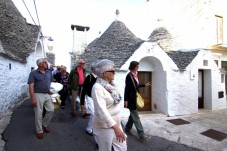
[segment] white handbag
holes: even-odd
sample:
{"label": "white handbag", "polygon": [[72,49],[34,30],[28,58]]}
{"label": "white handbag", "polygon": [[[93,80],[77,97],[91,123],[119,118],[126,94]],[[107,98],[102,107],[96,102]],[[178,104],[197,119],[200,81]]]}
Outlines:
{"label": "white handbag", "polygon": [[50,88],[50,92],[54,93],[55,94],[59,92],[61,89],[62,91],[63,85],[61,83],[51,82]]}

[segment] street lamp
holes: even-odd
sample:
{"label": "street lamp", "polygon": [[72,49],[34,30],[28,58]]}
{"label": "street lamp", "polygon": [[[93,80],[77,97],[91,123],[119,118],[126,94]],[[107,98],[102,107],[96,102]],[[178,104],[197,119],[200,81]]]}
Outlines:
{"label": "street lamp", "polygon": [[55,41],[51,38],[53,37],[45,36],[41,35],[40,37],[41,39],[48,38],[48,41]]}

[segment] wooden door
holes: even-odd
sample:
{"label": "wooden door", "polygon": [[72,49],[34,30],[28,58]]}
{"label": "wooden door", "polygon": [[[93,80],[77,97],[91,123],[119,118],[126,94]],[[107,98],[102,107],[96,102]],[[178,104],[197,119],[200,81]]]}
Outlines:
{"label": "wooden door", "polygon": [[[139,89],[139,93],[140,93],[144,100],[144,102],[145,104],[143,109],[138,109],[138,111],[152,111],[151,105],[152,103],[152,99],[151,95],[152,97],[151,91],[152,93],[152,86],[150,87],[144,87]],[[152,73],[150,72],[138,72],[139,83],[140,82],[142,84],[146,84],[144,83],[151,82],[152,84],[151,78],[152,80]]]}

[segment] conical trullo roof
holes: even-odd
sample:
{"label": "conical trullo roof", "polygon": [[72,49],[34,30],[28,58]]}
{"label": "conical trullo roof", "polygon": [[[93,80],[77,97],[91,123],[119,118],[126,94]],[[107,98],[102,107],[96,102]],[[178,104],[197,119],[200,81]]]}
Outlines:
{"label": "conical trullo roof", "polygon": [[22,62],[26,62],[26,56],[27,58],[30,54],[30,53],[35,51],[35,47],[37,42],[38,34],[39,36],[40,27],[35,25],[28,24],[25,19],[20,13],[14,4],[11,0],[0,0],[0,45],[1,43],[2,47],[0,50],[0,54],[19,61]]}
{"label": "conical trullo roof", "polygon": [[155,42],[165,51],[169,51],[174,50],[174,42],[172,36],[168,31],[167,29],[163,27],[158,27],[160,28],[156,28],[151,34],[148,39],[150,39],[147,41],[151,42]]}
{"label": "conical trullo roof", "polygon": [[125,24],[119,21],[114,21],[101,36],[100,38],[96,39],[88,45],[87,50],[84,54],[80,55],[80,58],[84,59],[86,63],[87,67],[90,67],[90,63],[93,61],[103,59],[108,59],[114,61],[115,65],[115,68],[120,68],[134,52],[144,41],[139,38],[136,37],[125,25]]}
{"label": "conical trullo roof", "polygon": [[200,50],[201,49],[190,49],[188,50],[184,50],[172,51],[166,52],[169,57],[170,57],[180,70],[185,70],[187,67],[193,60],[197,55]]}

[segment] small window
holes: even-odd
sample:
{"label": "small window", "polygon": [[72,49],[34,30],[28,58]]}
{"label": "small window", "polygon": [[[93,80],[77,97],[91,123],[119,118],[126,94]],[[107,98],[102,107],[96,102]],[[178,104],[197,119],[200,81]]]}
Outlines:
{"label": "small window", "polygon": [[203,60],[203,66],[208,66],[208,60]]}
{"label": "small window", "polygon": [[224,83],[225,81],[225,74],[221,74],[221,83]]}
{"label": "small window", "polygon": [[223,17],[216,15],[215,14],[216,19],[217,29],[217,44],[223,44]]}
{"label": "small window", "polygon": [[217,65],[218,67],[218,60],[214,60]]}

